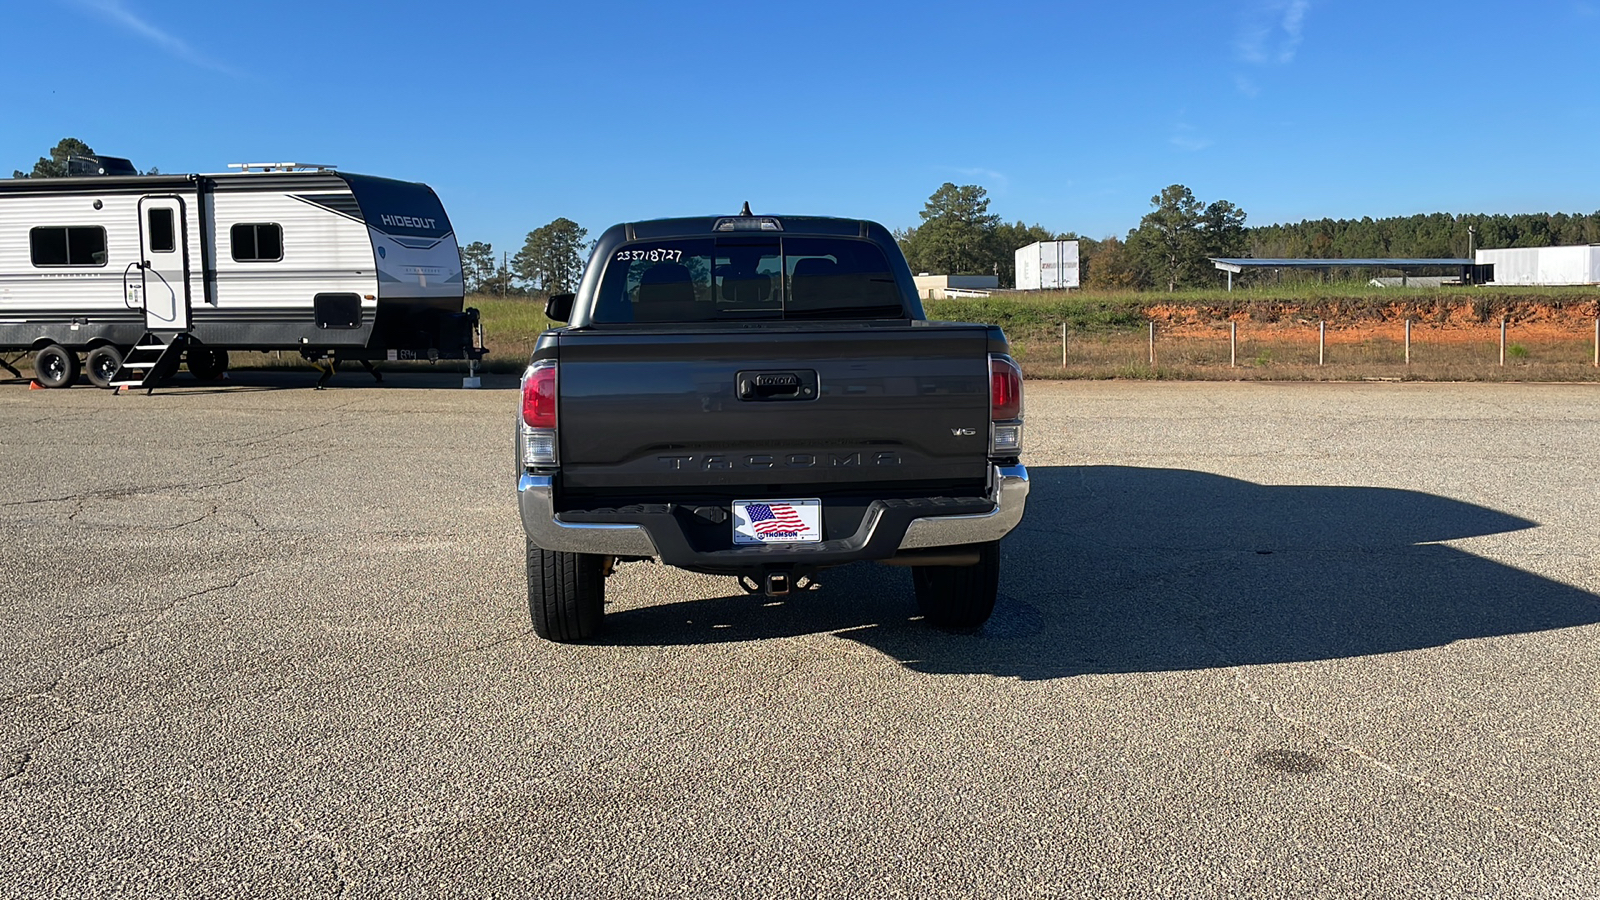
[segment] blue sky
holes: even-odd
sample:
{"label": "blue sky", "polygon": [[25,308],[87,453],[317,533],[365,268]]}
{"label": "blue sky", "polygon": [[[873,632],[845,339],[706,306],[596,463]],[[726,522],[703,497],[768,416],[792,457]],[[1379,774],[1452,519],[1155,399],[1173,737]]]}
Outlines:
{"label": "blue sky", "polygon": [[757,211],[862,216],[896,227],[914,224],[925,198],[944,181],[984,185],[1001,217],[1099,237],[1133,228],[1160,187],[1181,181],[1205,201],[1225,198],[1245,208],[1251,223],[1427,212],[1592,212],[1600,208],[1594,149],[1600,142],[1600,94],[1593,79],[1600,42],[1600,1],[1391,3],[1307,0],[1117,3],[893,3],[855,2],[611,4],[452,2],[236,4],[179,0],[42,0],[8,9],[0,68],[11,87],[0,100],[0,170],[25,169],[65,135],[163,172],[222,171],[228,162],[299,160],[432,184],[462,237],[515,252],[528,230],[565,215],[596,233],[618,220],[736,211],[746,198]]}

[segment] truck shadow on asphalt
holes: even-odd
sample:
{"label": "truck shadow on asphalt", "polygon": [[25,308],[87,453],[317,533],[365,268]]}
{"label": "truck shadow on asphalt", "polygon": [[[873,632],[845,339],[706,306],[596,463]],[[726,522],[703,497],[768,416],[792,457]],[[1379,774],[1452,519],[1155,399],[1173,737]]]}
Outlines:
{"label": "truck shadow on asphalt", "polygon": [[1416,491],[1371,487],[1267,486],[1196,471],[1126,467],[1030,467],[1032,486],[1025,521],[1005,542],[1001,598],[989,623],[977,635],[945,635],[918,621],[908,571],[866,563],[825,572],[821,590],[796,594],[781,603],[752,595],[651,605],[609,613],[607,644],[669,645],[746,641],[830,632],[874,648],[913,670],[930,673],[978,673],[1037,680],[1093,673],[1154,672],[1345,658],[1441,646],[1460,640],[1540,631],[1600,623],[1600,596],[1436,542],[1530,529],[1538,523],[1472,504]]}

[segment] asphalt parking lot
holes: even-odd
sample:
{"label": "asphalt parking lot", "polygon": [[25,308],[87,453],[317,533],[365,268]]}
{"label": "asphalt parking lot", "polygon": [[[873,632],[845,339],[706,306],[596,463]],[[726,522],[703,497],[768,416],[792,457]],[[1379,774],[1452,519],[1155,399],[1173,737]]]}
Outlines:
{"label": "asphalt parking lot", "polygon": [[916,620],[907,570],[858,565],[783,603],[743,596],[733,581],[632,564],[609,581],[609,639],[595,647],[545,644],[529,631],[511,464],[512,389],[453,390],[452,379],[394,375],[381,387],[352,374],[315,393],[307,376],[242,374],[221,390],[187,383],[146,397],[1,384],[0,695],[0,894],[9,896],[802,897],[1600,897],[1600,396],[1591,385],[1029,383],[1027,456],[1034,486],[1026,521],[1008,541],[998,612],[980,635],[939,634]]}

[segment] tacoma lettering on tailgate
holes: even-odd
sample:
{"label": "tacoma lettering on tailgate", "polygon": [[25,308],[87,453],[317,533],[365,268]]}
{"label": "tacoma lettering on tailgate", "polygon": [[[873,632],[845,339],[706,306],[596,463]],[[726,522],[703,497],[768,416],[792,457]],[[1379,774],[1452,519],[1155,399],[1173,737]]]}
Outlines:
{"label": "tacoma lettering on tailgate", "polygon": [[703,471],[740,469],[767,469],[780,468],[801,469],[823,467],[899,466],[902,458],[894,451],[856,452],[847,453],[795,453],[783,455],[758,454],[740,455],[724,455],[720,454],[660,456],[657,460],[673,471]]}

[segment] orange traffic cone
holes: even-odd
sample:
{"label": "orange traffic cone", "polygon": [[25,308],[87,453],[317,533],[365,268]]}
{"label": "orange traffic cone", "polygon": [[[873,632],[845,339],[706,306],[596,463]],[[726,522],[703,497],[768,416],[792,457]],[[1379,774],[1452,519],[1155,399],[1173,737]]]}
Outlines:
{"label": "orange traffic cone", "polygon": [[35,380],[30,380],[29,386],[29,390],[41,390],[45,389],[44,386]]}

